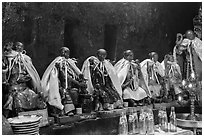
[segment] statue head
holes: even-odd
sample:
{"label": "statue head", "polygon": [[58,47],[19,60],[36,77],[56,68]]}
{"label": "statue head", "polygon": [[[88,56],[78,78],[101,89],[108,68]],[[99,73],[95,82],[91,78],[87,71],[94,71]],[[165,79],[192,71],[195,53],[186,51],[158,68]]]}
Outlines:
{"label": "statue head", "polygon": [[191,30],[187,30],[185,33],[186,38],[190,40],[196,39],[195,38],[195,33]]}
{"label": "statue head", "polygon": [[174,62],[174,58],[172,54],[173,53],[170,53],[164,56],[166,57],[164,59],[167,61]]}
{"label": "statue head", "polygon": [[159,61],[158,60],[158,54],[155,52],[150,52],[149,55],[150,59],[155,62]]}
{"label": "statue head", "polygon": [[135,63],[138,64],[140,64],[140,60],[139,59],[135,59]]}
{"label": "statue head", "polygon": [[90,58],[89,61],[90,65],[94,65],[94,58]]}
{"label": "statue head", "polygon": [[13,48],[13,43],[11,42],[9,42],[5,44],[3,48],[3,54],[5,55],[11,53],[11,52]]}
{"label": "statue head", "polygon": [[13,51],[14,50],[18,52],[23,52],[24,48],[24,47],[23,43],[20,42],[16,42],[13,47]]}
{"label": "statue head", "polygon": [[60,50],[60,56],[65,57],[67,60],[69,58],[70,52],[69,48],[65,47],[61,47]]}
{"label": "statue head", "polygon": [[127,51],[124,51],[123,55],[125,56],[123,57],[129,61],[132,61],[134,57],[134,54],[132,50],[126,50]]}
{"label": "statue head", "polygon": [[107,53],[105,49],[99,49],[97,52],[97,57],[100,61],[104,61],[107,55]]}

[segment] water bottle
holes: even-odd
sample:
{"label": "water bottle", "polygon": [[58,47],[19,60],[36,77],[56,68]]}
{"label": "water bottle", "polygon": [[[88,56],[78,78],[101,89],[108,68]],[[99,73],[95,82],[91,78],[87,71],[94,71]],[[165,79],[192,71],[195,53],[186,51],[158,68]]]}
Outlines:
{"label": "water bottle", "polygon": [[119,134],[122,135],[127,135],[128,133],[128,127],[127,120],[126,116],[124,112],[123,111],[120,117],[119,124]]}
{"label": "water bottle", "polygon": [[135,125],[134,120],[133,110],[131,108],[128,120],[128,134],[133,134],[133,130],[135,129]]}
{"label": "water bottle", "polygon": [[154,135],[154,117],[152,109],[148,108],[147,111],[147,126],[146,124],[147,128],[147,134],[150,135]]}
{"label": "water bottle", "polygon": [[163,112],[161,108],[160,107],[158,114],[158,124],[160,129],[161,129],[162,121],[162,114]]}
{"label": "water bottle", "polygon": [[128,123],[126,113],[124,113],[124,117],[125,125],[124,123],[125,127],[124,125],[125,129],[125,133],[127,136],[128,132]]}
{"label": "water bottle", "polygon": [[141,110],[139,118],[139,127],[140,125],[139,131],[140,136],[141,135],[145,135],[146,133],[146,115],[143,108],[141,108]]}
{"label": "water bottle", "polygon": [[177,132],[177,123],[176,119],[175,108],[173,107],[171,107],[170,120],[170,132]]}
{"label": "water bottle", "polygon": [[168,132],[168,120],[167,116],[166,109],[164,106],[163,108],[162,112],[163,111],[161,119],[161,129],[166,132]]}
{"label": "water bottle", "polygon": [[136,108],[133,112],[134,119],[134,123],[135,127],[133,130],[133,134],[138,134],[139,132],[139,125],[138,116]]}

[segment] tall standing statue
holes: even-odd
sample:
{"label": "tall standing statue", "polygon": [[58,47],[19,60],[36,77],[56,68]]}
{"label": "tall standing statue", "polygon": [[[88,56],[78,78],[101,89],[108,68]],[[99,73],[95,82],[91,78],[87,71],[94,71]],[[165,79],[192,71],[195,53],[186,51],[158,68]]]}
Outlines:
{"label": "tall standing statue", "polygon": [[114,67],[115,67],[116,71],[120,81],[123,91],[123,97],[124,101],[128,101],[129,102],[129,106],[132,107],[138,104],[135,103],[140,101],[151,95],[147,86],[144,80],[144,79],[143,75],[141,71],[140,64],[135,62],[134,59],[133,61],[134,56],[133,52],[130,50],[126,50],[124,53],[124,58],[123,58],[116,63]]}
{"label": "tall standing statue", "polygon": [[169,54],[165,55],[164,59],[161,64],[162,64],[163,68],[165,71],[165,75],[167,87],[167,92],[168,90],[167,97],[170,93],[172,98],[174,101],[176,96],[176,95],[180,94],[182,91],[180,87],[182,81],[182,77],[180,69],[180,67],[174,59],[172,54]]}
{"label": "tall standing statue", "polygon": [[113,109],[111,106],[113,105],[114,108],[120,108],[122,107],[122,91],[120,83],[115,70],[111,63],[110,62],[106,60],[107,52],[103,49],[99,49],[97,52],[97,56],[92,56],[86,59],[83,65],[82,69],[82,73],[83,73],[85,78],[88,79],[87,85],[87,89],[89,93],[93,95],[97,95],[97,97],[102,105],[102,109],[105,110],[109,110]]}
{"label": "tall standing statue", "polygon": [[184,36],[185,36],[183,39],[183,35],[179,33],[177,36],[176,46],[174,47],[173,56],[174,54],[174,59],[179,65],[181,67],[182,79],[188,79],[193,76],[193,78],[197,78],[200,82],[202,79],[202,41],[198,38],[196,37],[194,32],[192,30],[188,30],[188,32],[187,30]]}
{"label": "tall standing statue", "polygon": [[74,60],[70,58],[69,59],[70,51],[67,47],[62,47],[60,50],[60,56],[59,56],[53,60],[44,73],[41,82],[43,93],[44,98],[45,98],[49,105],[51,113],[54,115],[62,116],[63,115],[73,115],[73,113],[78,102],[78,93],[80,88],[85,87],[87,86],[84,82],[80,82],[79,77],[82,73],[81,72],[76,65]]}
{"label": "tall standing statue", "polygon": [[153,98],[161,96],[160,95],[161,90],[162,88],[161,83],[162,79],[164,76],[165,75],[164,70],[160,62],[158,62],[158,54],[156,52],[152,52],[149,54],[150,58],[151,59],[147,59],[143,61],[140,63],[141,67],[141,70],[144,76],[145,82],[146,82]]}
{"label": "tall standing statue", "polygon": [[24,46],[21,42],[17,42],[12,46],[12,50],[11,48],[9,48],[9,52],[5,52],[4,54],[5,64],[4,64],[7,71],[4,71],[5,75],[4,80],[4,84],[6,84],[8,88],[7,95],[7,100],[3,107],[3,109],[7,112],[12,112],[10,113],[5,113],[6,117],[18,115],[19,112],[37,109],[42,109],[46,107],[46,105],[42,100],[41,95],[41,91],[42,93],[40,82],[40,78],[35,68],[32,63],[31,58],[25,54],[27,52],[24,50]]}

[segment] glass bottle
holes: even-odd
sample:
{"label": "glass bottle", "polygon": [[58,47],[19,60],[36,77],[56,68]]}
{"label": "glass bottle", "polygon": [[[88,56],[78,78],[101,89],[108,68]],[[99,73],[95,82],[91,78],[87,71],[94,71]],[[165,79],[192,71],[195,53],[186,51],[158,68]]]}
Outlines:
{"label": "glass bottle", "polygon": [[153,135],[154,133],[154,117],[153,112],[151,108],[148,108],[147,111],[147,126],[146,124],[147,128],[147,134],[149,135]]}
{"label": "glass bottle", "polygon": [[175,108],[173,107],[171,107],[170,120],[170,132],[176,132],[177,130],[177,123],[176,119]]}
{"label": "glass bottle", "polygon": [[127,135],[128,133],[128,125],[126,116],[124,112],[123,111],[120,117],[119,124],[119,134],[122,135]]}
{"label": "glass bottle", "polygon": [[135,129],[135,125],[134,120],[133,110],[131,108],[128,120],[128,134],[133,134],[133,130]]}
{"label": "glass bottle", "polygon": [[146,133],[146,116],[143,108],[141,108],[141,110],[139,118],[139,127],[140,125],[139,131],[140,136],[141,135],[145,135]]}
{"label": "glass bottle", "polygon": [[168,120],[167,116],[166,109],[164,106],[163,108],[162,112],[163,111],[161,119],[161,129],[166,132],[168,132]]}
{"label": "glass bottle", "polygon": [[133,130],[133,134],[138,134],[139,132],[139,125],[138,116],[136,108],[133,112],[134,119],[134,123],[135,127]]}
{"label": "glass bottle", "polygon": [[158,124],[160,129],[161,129],[162,123],[162,115],[163,113],[162,108],[159,108],[158,117]]}

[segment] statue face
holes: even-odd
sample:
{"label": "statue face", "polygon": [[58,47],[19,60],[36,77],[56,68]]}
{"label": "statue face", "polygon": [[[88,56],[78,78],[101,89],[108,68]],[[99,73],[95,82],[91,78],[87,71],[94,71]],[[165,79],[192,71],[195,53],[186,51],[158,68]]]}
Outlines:
{"label": "statue face", "polygon": [[24,50],[24,46],[21,42],[17,42],[14,47],[17,52],[22,52]]}
{"label": "statue face", "polygon": [[134,55],[131,51],[127,57],[127,60],[132,61],[134,57]]}
{"label": "statue face", "polygon": [[132,61],[134,58],[134,53],[130,50],[126,50],[124,53],[124,58],[129,61]]}
{"label": "statue face", "polygon": [[140,64],[140,60],[138,59],[136,59],[135,62],[136,64]]}
{"label": "statue face", "polygon": [[188,30],[188,32],[187,30],[185,34],[186,38],[189,38],[187,39],[191,40],[195,39],[195,35],[193,31],[192,30]]}
{"label": "statue face", "polygon": [[61,56],[66,58],[67,59],[68,59],[70,54],[70,50],[68,48],[64,47],[61,49]]}
{"label": "statue face", "polygon": [[8,43],[4,46],[3,51],[3,52],[5,55],[11,53],[13,47],[13,43]]}
{"label": "statue face", "polygon": [[168,61],[173,62],[174,60],[173,55],[169,55],[168,57]]}
{"label": "statue face", "polygon": [[69,57],[70,53],[67,49],[65,52],[64,50],[64,56],[67,60]]}
{"label": "statue face", "polygon": [[152,58],[153,61],[156,62],[158,61],[158,54],[154,54]]}
{"label": "statue face", "polygon": [[100,49],[100,51],[99,49],[97,55],[99,56],[97,56],[100,61],[104,61],[107,55],[107,53],[104,49]]}

